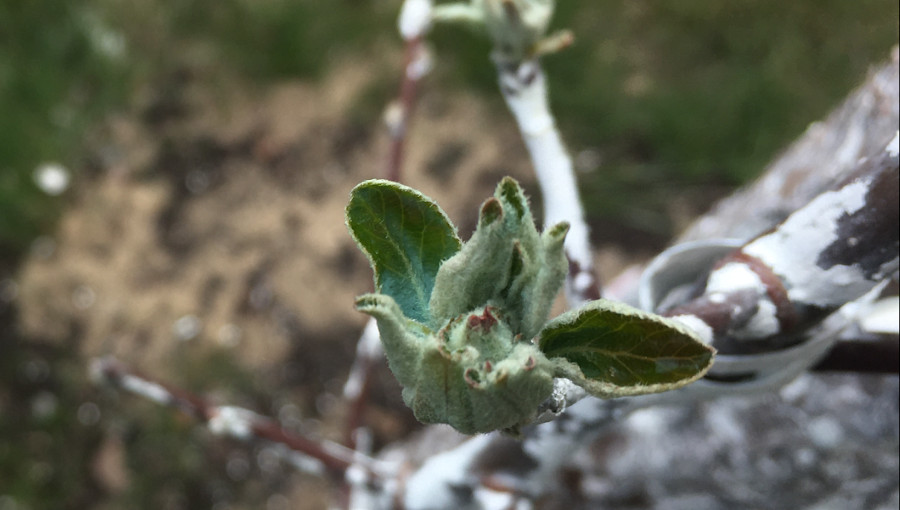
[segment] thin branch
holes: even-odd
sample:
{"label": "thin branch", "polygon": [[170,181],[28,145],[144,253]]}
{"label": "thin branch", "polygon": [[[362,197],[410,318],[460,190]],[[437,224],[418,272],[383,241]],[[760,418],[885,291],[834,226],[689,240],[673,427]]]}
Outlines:
{"label": "thin branch", "polygon": [[[385,170],[385,178],[397,182],[401,180],[406,138],[417,98],[418,83],[429,71],[431,66],[430,57],[424,44],[424,37],[431,27],[432,0],[405,0],[398,19],[398,31],[406,43],[404,69],[398,98],[387,106],[384,117],[391,140]],[[349,404],[349,412],[345,425],[345,446],[356,449],[356,436],[360,431],[370,392],[374,370],[384,357],[375,320],[370,318],[358,342],[355,359],[344,388],[344,398]]]}
{"label": "thin branch", "polygon": [[380,462],[370,458],[360,458],[359,454],[334,442],[312,440],[285,430],[278,422],[249,410],[232,406],[216,406],[208,403],[203,398],[169,384],[154,380],[134,370],[113,357],[92,360],[90,368],[92,379],[132,393],[165,406],[173,408],[207,425],[211,432],[244,441],[262,440],[281,445],[287,449],[285,458],[294,465],[313,472],[325,470],[335,476],[342,477],[353,466],[362,466],[370,476],[383,477],[386,473]]}
{"label": "thin branch", "polygon": [[560,222],[568,222],[570,226],[565,245],[569,268],[565,289],[569,306],[573,309],[588,301],[598,299],[601,294],[599,280],[594,270],[588,227],[578,192],[572,161],[563,143],[548,105],[546,84],[543,72],[537,60],[531,60],[515,65],[498,65],[500,88],[504,98],[517,123],[531,158],[541,191],[544,208],[544,228]]}
{"label": "thin branch", "polygon": [[422,39],[429,29],[432,4],[430,0],[406,0],[403,5],[398,23],[400,33],[406,43],[404,68],[398,98],[388,105],[384,117],[391,140],[385,173],[385,179],[399,182],[401,178],[405,144],[410,122],[416,103],[418,83],[428,72],[431,66],[430,57]]}
{"label": "thin branch", "polygon": [[377,324],[374,319],[370,319],[367,324],[358,342],[354,361],[343,390],[343,398],[349,405],[347,417],[345,423],[345,435],[344,444],[349,447],[355,449],[357,442],[357,435],[362,427],[370,393],[374,370],[384,359]]}

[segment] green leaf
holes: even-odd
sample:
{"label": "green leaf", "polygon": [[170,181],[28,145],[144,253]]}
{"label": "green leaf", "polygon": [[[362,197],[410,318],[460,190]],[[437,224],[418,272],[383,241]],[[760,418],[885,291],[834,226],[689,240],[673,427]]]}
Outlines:
{"label": "green leaf", "polygon": [[679,388],[701,377],[711,366],[715,350],[704,344],[696,333],[679,323],[620,303],[604,300],[597,300],[575,310],[562,314],[548,323],[539,336],[539,347],[557,366],[557,376],[568,378],[596,396],[607,398],[653,393]]}
{"label": "green leaf", "polygon": [[369,259],[374,270],[376,291],[394,298],[406,317],[427,324],[430,316],[428,306],[436,274],[441,263],[459,250],[461,244],[454,227],[440,207],[429,198],[413,189],[388,180],[367,180],[355,187],[346,210],[347,224],[352,236]]}

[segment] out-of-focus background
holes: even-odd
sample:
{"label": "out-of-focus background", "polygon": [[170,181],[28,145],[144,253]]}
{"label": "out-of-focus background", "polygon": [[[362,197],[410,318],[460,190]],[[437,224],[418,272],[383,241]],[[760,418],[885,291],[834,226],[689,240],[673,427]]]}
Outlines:
{"label": "out-of-focus background", "polygon": [[[293,472],[269,452],[215,439],[183,416],[91,385],[86,372],[90,358],[111,353],[153,375],[225,403],[236,403],[277,417],[294,430],[330,438],[345,415],[339,396],[364,319],[352,310],[352,297],[370,287],[370,271],[344,229],[343,211],[348,191],[362,179],[383,175],[388,142],[380,116],[397,91],[404,54],[394,23],[401,1],[367,0],[141,0],[0,0],[0,510],[81,509],[323,508],[328,498],[325,481]],[[641,1],[560,0],[554,26],[574,30],[576,46],[546,59],[552,105],[576,163],[602,274],[612,276],[627,263],[650,257],[699,212],[757,174],[786,144],[835,106],[898,41],[898,4],[892,0],[741,1],[691,0]],[[503,175],[515,175],[534,196],[537,192],[519,136],[497,93],[487,40],[462,28],[440,26],[431,35],[435,68],[423,83],[402,179],[439,200],[466,236],[475,223],[477,206]],[[381,369],[367,417],[379,446],[405,437],[418,427],[400,401],[398,388],[388,372]]]}

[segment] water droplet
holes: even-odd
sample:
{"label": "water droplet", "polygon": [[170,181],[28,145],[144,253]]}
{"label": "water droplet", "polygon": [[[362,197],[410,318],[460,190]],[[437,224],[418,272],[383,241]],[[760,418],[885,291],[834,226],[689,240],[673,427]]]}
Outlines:
{"label": "water droplet", "polygon": [[280,423],[286,428],[293,429],[297,429],[301,426],[302,416],[300,409],[294,404],[287,404],[280,407],[277,414]]}
{"label": "water droplet", "polygon": [[259,469],[267,474],[274,474],[278,472],[281,466],[281,458],[279,454],[275,449],[266,447],[260,450],[256,458]]}
{"label": "water droplet", "polygon": [[228,460],[226,466],[226,471],[229,477],[234,481],[240,481],[245,479],[249,475],[250,467],[249,462],[243,457],[235,455]]}
{"label": "water droplet", "polygon": [[82,425],[89,426],[95,425],[99,422],[101,414],[98,405],[92,402],[85,402],[80,405],[77,411],[77,419]]}
{"label": "water droplet", "polygon": [[71,180],[70,171],[60,164],[53,162],[40,164],[35,170],[33,176],[35,182],[38,187],[47,194],[53,196],[57,196],[63,193],[68,187]]}
{"label": "water droplet", "polygon": [[820,417],[811,421],[807,427],[810,439],[818,446],[822,448],[832,448],[838,446],[844,439],[844,431],[839,422],[833,418],[825,417]]}
{"label": "water droplet", "polygon": [[191,193],[196,194],[202,193],[208,189],[210,184],[210,178],[207,172],[195,169],[188,172],[185,178],[185,186]]}
{"label": "water droplet", "polygon": [[193,315],[185,315],[176,320],[173,326],[173,333],[178,340],[187,341],[196,338],[199,334],[202,328],[202,323],[200,319]]}
{"label": "water droplet", "polygon": [[92,288],[86,285],[79,285],[73,292],[72,297],[73,305],[79,310],[83,311],[93,306],[96,300],[96,295]]}
{"label": "water droplet", "polygon": [[11,279],[0,280],[0,303],[10,303],[17,298],[19,289],[17,283]]}
{"label": "water droplet", "polygon": [[45,419],[50,417],[56,413],[58,406],[58,398],[52,393],[48,391],[44,391],[37,394],[31,401],[31,410],[33,416],[39,419]]}
{"label": "water droplet", "polygon": [[285,496],[281,494],[274,494],[267,499],[266,506],[266,510],[288,510],[290,507],[290,503],[289,499]]}
{"label": "water droplet", "polygon": [[217,338],[219,345],[228,348],[236,347],[241,340],[242,332],[241,328],[233,324],[229,323],[221,327],[218,332]]}
{"label": "water droplet", "polygon": [[48,236],[40,236],[34,240],[31,245],[31,252],[34,257],[40,260],[47,260],[54,255],[56,247],[56,241],[52,238]]}
{"label": "water droplet", "polygon": [[46,379],[50,373],[50,368],[48,363],[44,359],[38,358],[26,362],[23,367],[23,372],[26,379],[31,382],[40,382]]}

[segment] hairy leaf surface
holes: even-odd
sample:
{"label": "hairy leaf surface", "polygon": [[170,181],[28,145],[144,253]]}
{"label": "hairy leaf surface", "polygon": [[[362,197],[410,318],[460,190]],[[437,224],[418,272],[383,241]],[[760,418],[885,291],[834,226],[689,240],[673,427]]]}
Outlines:
{"label": "hairy leaf surface", "polygon": [[375,275],[376,291],[392,297],[407,317],[424,324],[429,322],[429,302],[436,274],[442,262],[460,250],[461,243],[451,222],[436,203],[416,190],[391,181],[381,180],[368,180],[354,187],[346,211],[347,223],[352,235],[371,262]]}
{"label": "hairy leaf surface", "polygon": [[681,387],[701,377],[712,364],[714,349],[701,342],[698,335],[678,322],[641,311],[627,305],[605,300],[596,300],[580,308],[563,314],[549,322],[540,334],[539,341],[540,350],[557,365],[557,375],[569,378],[592,394],[605,398],[660,392]]}

